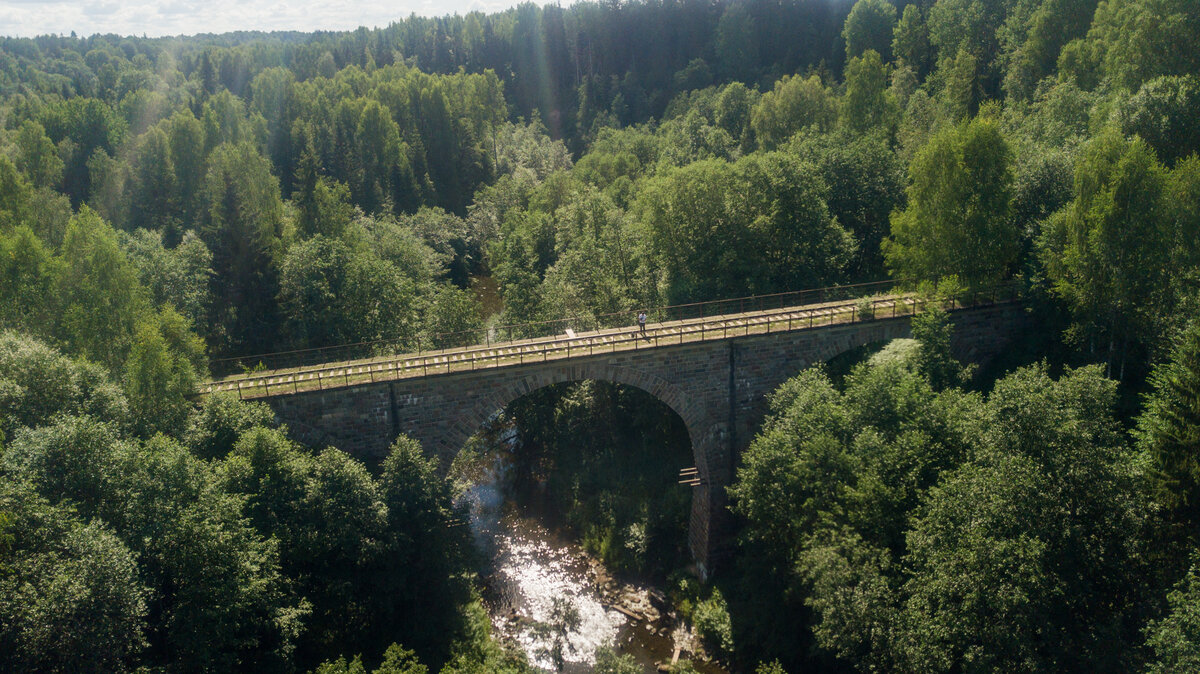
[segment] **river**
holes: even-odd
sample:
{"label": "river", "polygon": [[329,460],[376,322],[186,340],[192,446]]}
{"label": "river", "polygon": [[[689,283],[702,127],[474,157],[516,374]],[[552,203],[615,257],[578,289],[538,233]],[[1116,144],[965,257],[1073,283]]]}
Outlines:
{"label": "river", "polygon": [[[696,647],[693,634],[677,624],[664,595],[659,588],[615,579],[578,545],[546,527],[535,513],[524,511],[503,494],[504,465],[498,460],[495,466],[461,496],[470,508],[470,525],[477,544],[485,554],[484,596],[497,636],[521,647],[532,664],[547,672],[556,672],[554,653],[557,649],[563,665],[562,673],[579,674],[593,671],[596,649],[606,646],[633,656],[647,673],[656,672],[658,664],[671,662],[677,645],[686,659]],[[725,670],[715,664],[692,661],[703,674],[725,674]],[[562,628],[556,635],[554,626]]]}

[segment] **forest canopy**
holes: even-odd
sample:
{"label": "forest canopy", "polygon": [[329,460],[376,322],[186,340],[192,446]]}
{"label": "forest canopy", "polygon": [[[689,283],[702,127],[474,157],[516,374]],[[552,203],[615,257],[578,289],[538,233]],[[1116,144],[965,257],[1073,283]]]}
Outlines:
{"label": "forest canopy", "polygon": [[[368,342],[399,349],[454,346],[447,333],[479,335],[488,327],[894,278],[936,293],[1013,282],[1033,327],[992,365],[965,371],[949,352],[950,319],[936,311],[914,320],[915,343],[892,345],[854,366],[804,370],[771,397],[769,418],[741,458],[729,496],[739,534],[726,569],[702,600],[723,659],[747,671],[877,671],[1178,672],[1200,668],[1200,509],[1200,326],[1200,4],[1192,0],[641,0],[518,6],[499,13],[405,18],[375,30],[222,34],[150,39],[110,35],[0,39],[0,669],[34,671],[238,671],[521,672],[527,665],[493,641],[472,580],[472,553],[443,470],[404,436],[376,466],[331,447],[299,446],[263,405],[194,393],[222,358],[254,365],[259,354]],[[529,403],[529,418],[573,401],[564,394]]]}

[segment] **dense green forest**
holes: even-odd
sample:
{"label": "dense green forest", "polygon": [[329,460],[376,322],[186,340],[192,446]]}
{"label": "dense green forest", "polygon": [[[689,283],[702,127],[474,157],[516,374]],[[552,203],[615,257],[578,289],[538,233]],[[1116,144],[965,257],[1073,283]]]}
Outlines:
{"label": "dense green forest", "polygon": [[[770,418],[742,458],[730,500],[739,535],[713,585],[679,584],[713,650],[737,670],[907,672],[1200,672],[1200,4],[1192,0],[633,0],[518,7],[498,14],[402,19],[382,29],[337,33],[242,33],[154,39],[102,35],[0,40],[0,670],[49,672],[524,672],[528,665],[493,640],[473,582],[474,553],[439,467],[404,437],[380,465],[366,465],[335,448],[297,446],[263,405],[192,395],[215,359],[371,341],[398,348],[437,343],[453,331],[889,278],[942,279],[941,292],[1015,279],[1034,328],[990,367],[963,370],[949,355],[946,317],[935,311],[915,322],[913,342],[896,343],[850,367],[803,371],[772,396]],[[620,419],[678,442],[677,420],[655,418],[627,392],[592,385],[540,393],[510,411],[531,424],[549,420],[529,446],[544,453],[587,433]],[[628,550],[630,532],[675,521],[674,505],[603,510],[583,496],[567,516],[598,550]],[[667,575],[677,560],[665,534],[619,564]],[[487,316],[473,282],[495,280],[503,309]],[[628,671],[619,658],[605,656],[600,671]]]}

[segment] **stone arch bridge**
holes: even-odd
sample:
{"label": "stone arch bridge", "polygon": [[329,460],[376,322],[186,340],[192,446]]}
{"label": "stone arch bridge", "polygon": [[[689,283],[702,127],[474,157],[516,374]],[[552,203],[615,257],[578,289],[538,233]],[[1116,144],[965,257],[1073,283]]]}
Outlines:
{"label": "stone arch bridge", "polygon": [[[725,487],[730,484],[738,456],[757,431],[767,410],[767,396],[779,385],[811,364],[822,362],[860,346],[909,335],[910,316],[925,302],[911,296],[893,296],[868,302],[823,303],[652,324],[644,333],[630,327],[419,354],[378,358],[232,377],[206,384],[203,392],[237,390],[242,397],[260,399],[270,404],[296,439],[311,445],[331,444],[369,462],[381,459],[400,432],[415,438],[446,467],[468,439],[496,412],[536,389],[559,383],[595,379],[636,387],[653,395],[680,416],[689,432],[696,463],[688,544],[702,574],[708,571],[723,545],[727,519]],[[996,354],[1024,322],[1024,311],[1007,290],[949,306],[955,328],[953,350],[962,359],[981,363]]]}

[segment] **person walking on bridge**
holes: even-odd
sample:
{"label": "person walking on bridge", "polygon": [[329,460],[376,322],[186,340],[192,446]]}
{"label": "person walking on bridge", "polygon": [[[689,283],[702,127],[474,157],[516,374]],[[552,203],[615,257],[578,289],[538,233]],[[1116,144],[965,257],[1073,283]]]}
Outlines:
{"label": "person walking on bridge", "polygon": [[637,316],[637,320],[639,328],[639,331],[642,336],[646,336],[646,326],[647,314],[645,310],[641,310]]}

